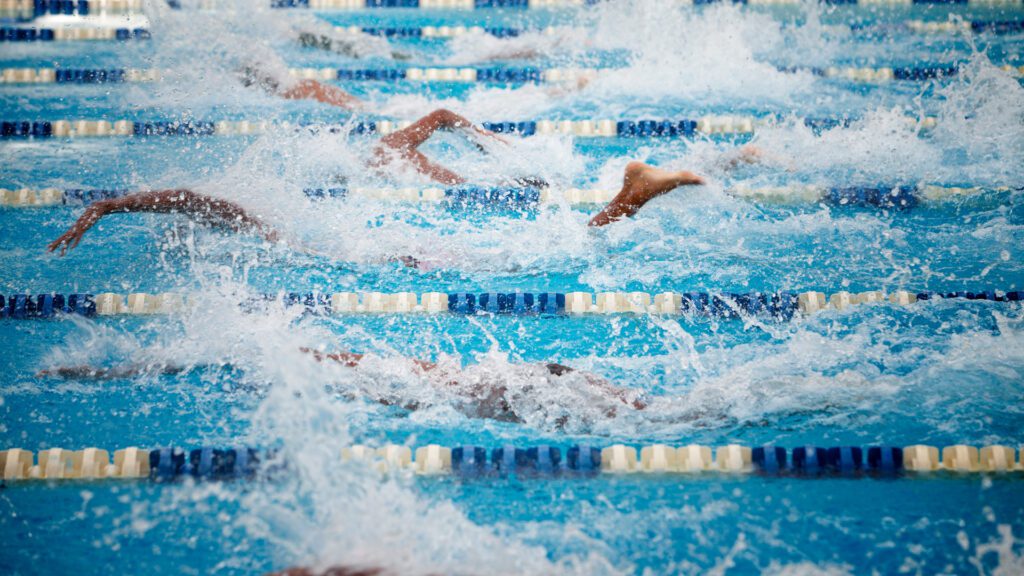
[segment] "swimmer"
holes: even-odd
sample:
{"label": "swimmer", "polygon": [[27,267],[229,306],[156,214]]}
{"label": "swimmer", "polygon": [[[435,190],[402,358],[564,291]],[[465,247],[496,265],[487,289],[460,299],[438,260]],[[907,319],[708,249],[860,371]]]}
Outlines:
{"label": "swimmer", "polygon": [[444,62],[449,65],[461,66],[481,62],[519,60],[533,60],[543,58],[557,58],[562,59],[575,53],[583,53],[593,49],[594,42],[587,29],[568,27],[552,27],[544,29],[526,30],[514,35],[497,35],[485,30],[472,28],[450,39],[449,46],[452,55]]}
{"label": "swimmer", "polygon": [[328,26],[331,30],[305,28],[297,31],[297,41],[303,47],[332,52],[356,59],[366,58],[372,56],[388,56],[395,60],[410,60],[413,56],[407,53],[383,49],[373,41],[382,39],[361,32],[357,33],[340,34]]}
{"label": "swimmer", "polygon": [[353,59],[378,58],[400,60],[409,60],[413,55],[392,50],[389,42],[383,35],[368,33],[358,26],[338,27],[314,15],[295,15],[289,18],[276,20],[274,24],[278,26],[278,35],[285,37],[290,37],[302,47],[331,52]]}
{"label": "swimmer", "polygon": [[[48,252],[59,250],[61,256],[79,244],[84,234],[105,215],[115,213],[151,212],[185,214],[204,224],[237,232],[251,232],[273,243],[282,238],[272,227],[231,201],[219,199],[184,189],[134,193],[124,197],[94,202],[88,206],[82,216],[63,234],[48,245]],[[375,149],[370,166],[382,171],[396,161],[406,162],[418,171],[436,181],[448,185],[463,184],[465,179],[451,170],[431,161],[418,148],[438,130],[463,130],[469,134],[500,140],[497,135],[476,127],[468,120],[447,110],[436,110],[406,128],[383,137]],[[589,226],[600,227],[634,215],[651,200],[678,187],[702,185],[706,180],[690,171],[668,171],[639,162],[630,162],[625,168],[622,189],[602,210],[589,221]],[[749,147],[738,152],[737,157],[749,163],[757,150]],[[520,185],[543,187],[545,183],[538,179],[526,178],[518,180]]]}
{"label": "swimmer", "polygon": [[[468,417],[487,419],[523,424],[524,418],[520,411],[537,409],[527,396],[536,395],[530,393],[538,384],[551,389],[575,389],[578,395],[585,395],[590,403],[601,409],[606,417],[613,418],[619,409],[643,410],[648,406],[638,391],[617,387],[598,375],[556,363],[518,364],[511,374],[513,380],[528,382],[522,389],[512,390],[501,379],[485,371],[455,368],[422,360],[399,358],[409,362],[411,370],[440,392],[450,394],[457,409]],[[128,378],[144,374],[159,375],[173,375],[187,372],[188,368],[166,363],[128,365],[111,368],[84,366],[61,367],[38,371],[37,377],[56,377],[66,379],[87,379],[104,380]],[[329,362],[358,370],[368,357],[363,354],[348,352],[327,353],[307,348],[299,349],[318,363]],[[422,407],[420,402],[362,387],[358,394],[348,394],[350,398],[362,397],[385,406],[395,406],[412,412]],[[560,416],[554,421],[557,428],[565,427],[567,416]],[[386,359],[390,363],[396,359]]]}
{"label": "swimmer", "polygon": [[237,69],[237,77],[243,86],[257,88],[269,94],[287,99],[298,100],[307,99],[338,107],[347,110],[354,110],[361,107],[362,101],[358,98],[339,88],[310,79],[299,80],[292,77],[288,70],[265,62],[248,61]]}

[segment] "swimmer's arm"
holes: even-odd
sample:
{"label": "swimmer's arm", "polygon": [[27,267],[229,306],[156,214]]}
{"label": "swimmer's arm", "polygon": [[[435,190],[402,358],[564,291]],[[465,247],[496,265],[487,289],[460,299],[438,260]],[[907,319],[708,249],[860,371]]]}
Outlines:
{"label": "swimmer's arm", "polygon": [[499,50],[486,55],[482,60],[487,61],[514,60],[520,60],[537,59],[542,55],[538,49],[530,47],[518,47],[516,48],[510,48],[503,50]]}
{"label": "swimmer's arm", "polygon": [[[86,365],[61,367],[41,370],[36,374],[36,378],[51,377],[56,377],[64,379],[83,379],[106,380],[129,378],[143,373],[152,371],[149,366],[134,364],[110,368],[102,368]],[[183,367],[168,365],[161,365],[157,373],[165,375],[177,374],[185,371]]]}
{"label": "swimmer's arm", "polygon": [[592,79],[586,76],[581,76],[572,81],[559,83],[548,86],[545,91],[550,98],[559,98],[580,92],[588,86]]}
{"label": "swimmer's arm", "polygon": [[[338,363],[348,367],[358,367],[365,355],[351,352],[345,352],[327,353],[305,347],[301,347],[299,351],[309,354],[318,362],[330,361]],[[368,393],[364,390],[364,394],[371,396],[374,401],[384,406],[398,406],[405,410],[414,411],[419,408],[419,403],[413,400],[404,403],[400,403],[378,395]],[[436,369],[436,364],[420,360],[412,360],[420,370],[425,371]]]}
{"label": "swimmer's arm", "polygon": [[629,397],[631,390],[616,386],[604,379],[595,375],[587,373],[585,376],[588,383],[592,386],[617,399],[624,404],[630,405],[637,410],[643,410],[648,406],[639,396],[631,401]]}
{"label": "swimmer's arm", "polygon": [[[318,362],[322,362],[326,360],[332,361],[348,367],[357,367],[361,362],[365,355],[351,352],[343,352],[327,353],[305,347],[301,347],[300,351],[310,355]],[[410,359],[421,371],[430,371],[438,368],[435,363],[417,359]]]}
{"label": "swimmer's arm", "polygon": [[181,213],[189,215],[206,224],[223,227],[237,231],[252,230],[270,241],[278,241],[278,235],[273,229],[234,203],[181,189],[144,192],[133,194],[120,198],[98,201],[89,205],[81,217],[61,236],[47,246],[50,253],[59,248],[62,256],[69,249],[76,247],[85,233],[105,215],[115,213],[143,212],[166,213]]}
{"label": "swimmer's arm", "polygon": [[281,96],[287,99],[309,99],[348,110],[358,108],[362,103],[360,99],[337,87],[324,84],[314,80],[308,79],[299,82],[294,86],[282,92]]}
{"label": "swimmer's arm", "polygon": [[[613,397],[625,404],[632,405],[632,407],[638,410],[642,410],[646,408],[646,404],[641,400],[637,399],[630,401],[628,397],[630,390],[613,385],[604,378],[588,372],[581,372],[588,383],[608,396]],[[567,366],[555,363],[546,363],[545,367],[550,373],[556,376],[560,376],[577,370]]]}
{"label": "swimmer's arm", "polygon": [[723,154],[717,161],[718,168],[729,171],[749,165],[762,164],[779,164],[789,171],[795,171],[797,168],[792,159],[768,152],[758,146],[752,144],[748,144]]}

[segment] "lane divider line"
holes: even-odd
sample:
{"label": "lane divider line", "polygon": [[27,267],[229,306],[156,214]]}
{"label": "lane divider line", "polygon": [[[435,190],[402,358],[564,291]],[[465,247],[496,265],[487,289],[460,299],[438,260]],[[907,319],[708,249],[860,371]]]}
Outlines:
{"label": "lane divider line", "polygon": [[[336,26],[335,31],[339,34],[359,35],[363,34],[391,38],[449,39],[469,34],[485,34],[498,38],[512,38],[527,34],[557,35],[562,28],[551,26],[537,29],[454,25],[415,27],[382,27]],[[38,42],[61,41],[150,39],[150,32],[147,28],[82,27],[48,28],[26,25],[18,26],[0,27],[0,42]],[[1008,34],[1024,32],[1024,21],[978,20],[934,21],[910,20],[899,24],[886,26],[866,25],[851,25],[851,31],[856,32],[892,34],[898,32],[905,32],[921,34]],[[315,41],[318,37],[310,33],[310,41]]]}
{"label": "lane divider line", "polygon": [[[559,83],[574,84],[584,81],[591,81],[617,69],[611,68],[526,68],[424,67],[364,69],[312,68],[289,68],[289,73],[293,78],[326,81],[390,81],[515,84],[530,83]],[[114,69],[0,68],[0,83],[8,85],[25,84],[108,84],[158,80],[163,74],[158,70]],[[937,65],[906,67],[853,67],[845,66],[811,67],[785,66],[777,68],[782,73],[809,73],[819,77],[865,83],[878,83],[894,81],[929,81],[955,76],[960,69],[955,65]],[[132,30],[120,28],[83,28],[60,31],[60,37],[54,36],[52,40],[76,39],[83,40],[121,40],[149,38],[149,33],[143,29]],[[1002,70],[1017,78],[1024,76],[1024,66],[1003,65]],[[32,33],[19,29],[11,29],[16,35]]]}
{"label": "lane divider line", "polygon": [[[299,131],[386,135],[409,126],[412,121],[359,121],[346,124],[298,123],[272,123],[268,121],[181,121],[83,120],[32,121],[24,120],[0,121],[0,139],[94,137],[203,136],[248,136],[274,132],[294,132]],[[569,135],[580,138],[689,138],[701,136],[746,135],[778,124],[780,119],[770,116],[706,115],[696,119],[666,120],[571,120],[495,121],[481,122],[483,127],[496,133],[524,136],[541,135]],[[804,126],[818,132],[851,125],[856,118],[806,118],[801,121]],[[930,130],[937,125],[935,117],[916,118],[906,117],[907,125],[920,130]]]}
{"label": "lane divider line", "polygon": [[[598,4],[600,0],[272,0],[267,4],[272,8],[288,8],[311,9],[321,11],[401,8],[416,9],[556,9],[589,7]],[[142,13],[142,4],[140,0],[0,0],[0,17],[10,17],[27,19],[46,14],[85,15],[99,12],[114,13]],[[894,7],[933,4],[1012,8],[1022,7],[1022,0],[822,0],[827,5],[863,6],[871,7],[880,6]],[[721,2],[764,7],[797,5],[802,0],[675,0],[678,6],[706,5]],[[199,10],[215,10],[219,8],[217,0],[204,0],[200,4]],[[180,0],[166,0],[171,9],[181,9]]]}
{"label": "lane divider line", "polygon": [[[510,38],[528,34],[556,35],[565,30],[573,30],[567,27],[551,26],[536,28],[520,28],[453,25],[441,25],[420,27],[396,26],[361,27],[357,26],[336,26],[335,31],[340,34],[364,34],[392,38],[411,38],[448,39],[470,34],[485,34],[499,38]],[[1024,21],[998,20],[968,20],[940,21],[909,20],[896,24],[882,25],[868,24],[850,25],[850,31],[871,33],[882,32],[906,32],[922,34],[987,33],[1005,34],[1024,32]]]}
{"label": "lane divider line", "polygon": [[[291,8],[321,10],[351,10],[396,8],[419,9],[552,9],[589,7],[600,3],[600,0],[271,0],[271,8]],[[890,7],[934,4],[951,5],[1014,7],[1022,6],[1021,0],[823,0],[822,4],[852,6],[890,6]],[[759,6],[790,6],[800,4],[801,0],[674,0],[678,6],[695,6],[726,2],[744,5]]]}
{"label": "lane divider line", "polygon": [[[147,40],[151,38],[150,30],[143,28],[106,27],[89,27],[38,28],[34,27],[0,27],[0,43],[7,42],[99,41],[110,41]],[[38,73],[45,76],[32,78],[26,77],[17,83],[35,83],[60,82],[45,75],[49,69],[37,69]],[[7,83],[13,83],[5,79],[0,82]],[[112,82],[115,80],[106,80]]]}
{"label": "lane divider line", "polygon": [[92,15],[110,15],[143,14],[143,0],[0,0],[0,18],[9,18],[23,20],[29,20],[47,15],[78,16],[86,17]]}
{"label": "lane divider line", "polygon": [[[896,446],[848,446],[826,447],[804,446],[789,449],[773,445],[750,447],[736,444],[714,447],[693,444],[679,447],[663,444],[643,445],[638,452],[634,446],[617,444],[602,448],[578,444],[565,449],[547,444],[522,448],[508,445],[492,449],[470,445],[449,447],[433,444],[413,449],[407,446],[389,444],[378,449],[360,444],[341,449],[340,460],[365,463],[383,473],[405,471],[425,476],[454,475],[465,477],[512,475],[527,477],[572,475],[685,474],[713,473],[811,477],[848,476],[918,476],[943,471],[954,474],[1023,472],[1024,466],[1013,447],[1002,445],[976,446],[956,445],[941,448],[927,445]],[[93,447],[75,451],[58,448],[45,449],[36,454],[18,447],[0,451],[0,478],[6,481],[49,480],[149,479],[161,482],[184,479],[227,480],[287,473],[288,465],[276,451],[239,447],[224,448],[204,447],[188,451],[174,446],[149,450],[132,447],[116,450],[112,462],[108,451]]]}
{"label": "lane divider line", "polygon": [[[607,204],[618,192],[610,189],[574,188],[565,189],[461,186],[449,188],[377,188],[353,187],[303,188],[304,195],[313,200],[337,199],[355,197],[396,202],[435,204],[454,209],[471,208],[493,208],[519,210],[530,210],[544,204],[566,203],[575,207],[592,207]],[[961,187],[930,185],[899,185],[830,187],[806,184],[756,187],[736,186],[727,190],[728,194],[758,203],[791,205],[811,203],[840,207],[844,206],[907,210],[922,204],[973,197],[988,193],[1006,193],[1011,187]],[[93,202],[123,197],[137,191],[126,189],[66,189],[48,188],[38,189],[22,188],[13,190],[0,188],[0,207],[17,208],[43,208],[67,205],[86,205]]]}
{"label": "lane divider line", "polygon": [[[925,301],[947,299],[999,302],[1021,302],[1024,292],[987,290],[978,292],[913,292],[899,289],[890,293],[875,290],[856,293],[841,291],[827,295],[822,292],[665,292],[653,294],[645,292],[451,292],[399,293],[365,292],[307,293],[293,292],[256,296],[238,303],[246,310],[256,312],[274,303],[290,306],[300,306],[308,313],[326,315],[365,314],[543,315],[597,315],[620,314],[682,315],[696,317],[738,318],[752,316],[784,321],[798,314],[809,315],[829,310],[841,310],[861,305],[880,303],[906,306]],[[23,319],[59,317],[68,314],[86,316],[141,315],[178,313],[195,304],[199,294],[162,293],[158,294],[136,292],[127,294],[108,293],[57,293],[0,295],[0,318]]]}

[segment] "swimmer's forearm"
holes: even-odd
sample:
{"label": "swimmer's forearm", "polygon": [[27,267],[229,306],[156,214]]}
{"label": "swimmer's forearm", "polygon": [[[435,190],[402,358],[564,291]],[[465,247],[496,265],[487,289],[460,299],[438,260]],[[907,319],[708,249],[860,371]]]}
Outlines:
{"label": "swimmer's forearm", "polygon": [[613,385],[603,378],[588,374],[587,381],[597,388],[602,390],[609,395],[617,399],[624,404],[630,405],[637,410],[643,410],[647,407],[646,403],[640,397],[630,398],[631,390]]}
{"label": "swimmer's forearm", "polygon": [[136,364],[106,368],[102,368],[86,365],[58,367],[39,371],[35,376],[40,377],[57,377],[65,379],[83,379],[106,380],[129,378],[139,375],[145,372],[153,372],[166,375],[177,374],[185,370],[181,367],[167,364],[154,367]]}
{"label": "swimmer's forearm", "polygon": [[248,214],[243,208],[231,202],[196,193],[186,189],[143,192],[100,202],[98,207],[105,213],[151,212],[158,213],[180,213],[187,214],[206,224],[228,228],[237,231],[252,229],[271,240],[275,236],[272,230],[259,219]]}
{"label": "swimmer's forearm", "polygon": [[241,219],[252,219],[242,208],[230,202],[195,193],[186,189],[177,189],[142,192],[99,202],[105,213],[151,212],[158,213],[183,213],[207,219],[219,219],[227,221]]}
{"label": "swimmer's forearm", "polygon": [[358,98],[337,87],[323,84],[313,80],[303,80],[294,86],[282,92],[281,96],[287,99],[309,99],[346,109],[355,109],[362,103]]}
{"label": "swimmer's forearm", "polygon": [[173,212],[190,212],[189,208],[195,203],[197,195],[188,190],[161,190],[135,193],[124,197],[101,201],[94,204],[101,208],[104,213],[154,212],[168,213]]}
{"label": "swimmer's forearm", "polygon": [[116,369],[108,369],[85,365],[80,366],[68,366],[42,370],[37,373],[35,377],[58,377],[64,379],[96,379],[101,380],[112,379],[124,376],[132,376],[138,372],[122,368]]}
{"label": "swimmer's forearm", "polygon": [[[328,360],[342,364],[349,367],[357,367],[366,355],[350,352],[343,352],[327,353],[305,347],[301,347],[300,351],[311,355],[316,361],[321,362]],[[417,359],[412,359],[412,361],[420,370],[429,371],[436,368],[436,364],[431,362]]]}
{"label": "swimmer's forearm", "polygon": [[121,198],[100,201],[90,204],[76,222],[63,234],[47,246],[48,251],[53,252],[59,250],[61,256],[78,245],[84,234],[104,216],[111,213],[147,212],[168,213],[185,213],[206,224],[225,227],[236,231],[251,230],[257,233],[269,241],[278,241],[278,236],[276,232],[257,218],[249,215],[240,207],[230,202],[213,198],[182,189],[135,193]]}

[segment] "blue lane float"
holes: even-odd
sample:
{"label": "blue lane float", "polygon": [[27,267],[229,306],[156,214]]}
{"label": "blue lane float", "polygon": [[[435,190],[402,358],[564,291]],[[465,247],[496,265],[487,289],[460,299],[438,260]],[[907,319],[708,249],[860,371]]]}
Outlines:
{"label": "blue lane float", "polygon": [[797,447],[792,450],[792,457],[790,461],[791,468],[794,472],[802,474],[815,475],[819,474],[825,471],[827,452],[825,448],[813,447]]}
{"label": "blue lane float", "polygon": [[90,4],[89,0],[33,0],[33,10],[35,14],[40,15],[50,14],[53,15],[70,15],[75,14],[83,16],[90,14]]}
{"label": "blue lane float", "polygon": [[108,70],[100,69],[62,69],[55,70],[56,83],[61,84],[93,84],[122,83],[126,81],[127,71],[123,69],[112,69]]}
{"label": "blue lane float", "polygon": [[254,477],[258,471],[263,456],[261,451],[246,447],[237,447],[224,449],[209,447],[195,449],[188,452],[180,448],[169,447],[151,450],[149,454],[149,478],[158,481],[172,481],[187,477],[206,480],[223,480]]}
{"label": "blue lane float", "polygon": [[784,448],[774,446],[754,447],[752,453],[752,461],[756,472],[768,475],[788,475],[813,476],[825,474],[839,476],[859,475],[864,473],[879,474],[898,474],[903,471],[903,450],[898,447],[872,446],[865,449],[857,446],[823,447],[798,447],[789,452]]}
{"label": "blue lane float", "polygon": [[808,475],[812,476],[824,474],[847,476],[865,473],[880,474],[899,474],[903,469],[903,448],[879,446],[868,447],[866,451],[862,447],[848,446],[823,448],[819,447],[799,447],[792,449],[787,459],[787,451],[780,447],[769,446],[753,448],[752,453],[752,461],[756,470],[764,474],[775,475]]}
{"label": "blue lane float", "polygon": [[483,314],[509,314],[528,315],[533,314],[550,315],[565,314],[565,293],[449,293],[447,297],[448,306],[446,311],[456,314],[466,315]]}
{"label": "blue lane float", "polygon": [[137,122],[133,123],[133,135],[138,136],[209,136],[215,134],[215,123],[207,121],[169,121],[163,122],[157,121],[155,122]]}
{"label": "blue lane float", "polygon": [[[477,476],[489,474],[515,474],[527,476],[555,475],[565,471],[580,473],[596,473],[600,468],[600,450],[584,447],[572,447],[577,455],[574,459],[563,461],[561,448],[544,445],[522,449],[511,446],[505,446],[494,449],[488,461],[486,448],[479,446],[461,446],[452,449],[452,472],[461,476]],[[578,457],[582,450],[583,458]]]}
{"label": "blue lane float", "polygon": [[7,296],[0,295],[0,318],[24,319],[33,318],[52,318],[61,314],[73,314],[88,317],[96,316],[96,305],[91,294],[41,294],[37,295],[19,294],[12,294]]}
{"label": "blue lane float", "polygon": [[917,186],[900,185],[902,186],[852,187],[835,187],[827,189],[823,198],[824,203],[835,206],[857,206],[864,207],[868,206],[903,209],[909,209],[917,206],[921,199],[919,195]]}

